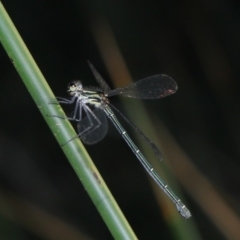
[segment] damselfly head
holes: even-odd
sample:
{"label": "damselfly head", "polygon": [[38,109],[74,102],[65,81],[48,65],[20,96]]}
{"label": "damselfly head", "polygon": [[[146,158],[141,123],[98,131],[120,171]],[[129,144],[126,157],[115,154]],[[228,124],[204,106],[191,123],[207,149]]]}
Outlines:
{"label": "damselfly head", "polygon": [[77,81],[73,81],[68,84],[67,92],[71,95],[73,95],[77,94],[81,92],[83,88],[82,83],[80,81],[76,80]]}

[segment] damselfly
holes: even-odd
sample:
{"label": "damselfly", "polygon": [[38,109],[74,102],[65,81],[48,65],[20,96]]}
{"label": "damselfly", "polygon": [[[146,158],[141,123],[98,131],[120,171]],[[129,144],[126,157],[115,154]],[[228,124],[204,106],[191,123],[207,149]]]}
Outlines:
{"label": "damselfly", "polygon": [[[107,116],[111,121],[148,173],[166,194],[171,199],[182,216],[187,219],[191,217],[191,213],[187,208],[157,173],[128,135],[125,130],[119,122],[114,113],[112,108],[118,112],[145,140],[152,148],[157,158],[161,158],[161,154],[155,144],[151,141],[131,122],[117,109],[110,103],[108,97],[118,95],[122,95],[127,97],[143,99],[152,99],[163,98],[176,92],[177,88],[176,82],[169,76],[160,74],[145,78],[135,82],[125,87],[112,90],[110,88],[90,62],[89,65],[100,87],[84,87],[80,81],[74,81],[69,84],[68,91],[71,97],[70,99],[58,97],[58,103],[67,104],[75,104],[74,110],[72,116],[67,118],[68,119],[77,122],[78,136],[85,144],[95,144],[104,138],[108,129]],[[53,116],[58,117],[63,118],[60,116]]]}

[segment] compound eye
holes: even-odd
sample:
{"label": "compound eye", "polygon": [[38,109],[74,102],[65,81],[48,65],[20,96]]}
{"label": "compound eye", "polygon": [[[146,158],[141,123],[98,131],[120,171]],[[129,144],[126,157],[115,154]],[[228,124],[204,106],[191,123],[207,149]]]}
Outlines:
{"label": "compound eye", "polygon": [[81,92],[82,90],[82,83],[79,81],[73,81],[69,83],[68,86],[67,90],[70,95],[72,95],[78,92]]}
{"label": "compound eye", "polygon": [[80,91],[82,90],[82,85],[83,84],[79,83],[76,85],[77,90]]}
{"label": "compound eye", "polygon": [[70,82],[68,86],[69,92],[73,92],[77,90],[76,89],[77,87],[75,82]]}

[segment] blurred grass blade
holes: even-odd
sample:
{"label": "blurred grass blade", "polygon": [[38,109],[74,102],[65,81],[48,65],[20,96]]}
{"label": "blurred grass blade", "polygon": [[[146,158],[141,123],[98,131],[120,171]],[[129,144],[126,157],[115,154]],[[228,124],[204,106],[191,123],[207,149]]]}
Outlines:
{"label": "blurred grass blade", "polygon": [[[28,50],[0,1],[0,39],[2,44],[8,55],[23,81],[43,116],[53,133],[59,143],[60,144],[65,143],[70,139],[77,135],[69,122],[58,118],[48,117],[50,115],[65,115],[60,106],[56,105],[48,104],[48,102],[55,99],[53,94],[47,83]],[[70,163],[74,169],[77,175],[82,182],[85,188],[115,239],[137,239],[131,228],[125,218],[114,199],[103,180],[79,139],[71,141],[62,148]]]}
{"label": "blurred grass blade", "polygon": [[[109,73],[115,87],[120,87],[129,84],[132,80],[128,69],[113,32],[107,20],[100,15],[95,15],[90,19],[93,34],[98,47]],[[197,227],[194,223],[194,218],[185,222],[181,217],[174,205],[169,199],[149,177],[154,193],[166,222],[174,239],[180,240],[191,239],[197,240],[201,239]],[[154,128],[150,118],[148,112],[141,101],[131,101],[128,99],[121,98],[125,111],[132,122],[137,123],[150,139],[158,145],[161,145],[158,134]],[[150,149],[143,141],[139,141],[138,144],[147,158],[154,167],[166,181],[174,190],[177,189],[177,184],[174,180],[174,176],[172,176],[166,161],[161,162],[161,167],[158,161],[155,157]],[[179,190],[176,194],[183,200]],[[159,126],[159,119],[155,126]],[[111,55],[108,54],[110,51]]]}

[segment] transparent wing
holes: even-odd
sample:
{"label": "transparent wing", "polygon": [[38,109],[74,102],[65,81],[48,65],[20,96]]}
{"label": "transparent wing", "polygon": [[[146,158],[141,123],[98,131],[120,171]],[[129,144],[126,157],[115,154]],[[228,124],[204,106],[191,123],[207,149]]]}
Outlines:
{"label": "transparent wing", "polygon": [[120,94],[125,96],[127,97],[145,99],[153,99],[162,98],[172,94],[176,92],[178,88],[177,83],[170,77],[166,75],[158,74],[160,75],[156,75],[142,79],[132,83],[126,87],[114,89],[115,90],[111,90],[105,95],[109,97]]}
{"label": "transparent wing", "polygon": [[102,77],[95,68],[90,62],[89,60],[88,63],[88,64],[96,80],[100,86],[103,92],[106,93],[110,91],[110,87],[108,85]]}
{"label": "transparent wing", "polygon": [[105,136],[108,130],[108,124],[107,120],[106,115],[103,110],[99,108],[95,108],[95,109],[90,112],[90,111],[87,112],[85,117],[79,122],[78,121],[77,127],[80,139],[84,142],[84,143],[89,145],[94,144],[102,140]]}

